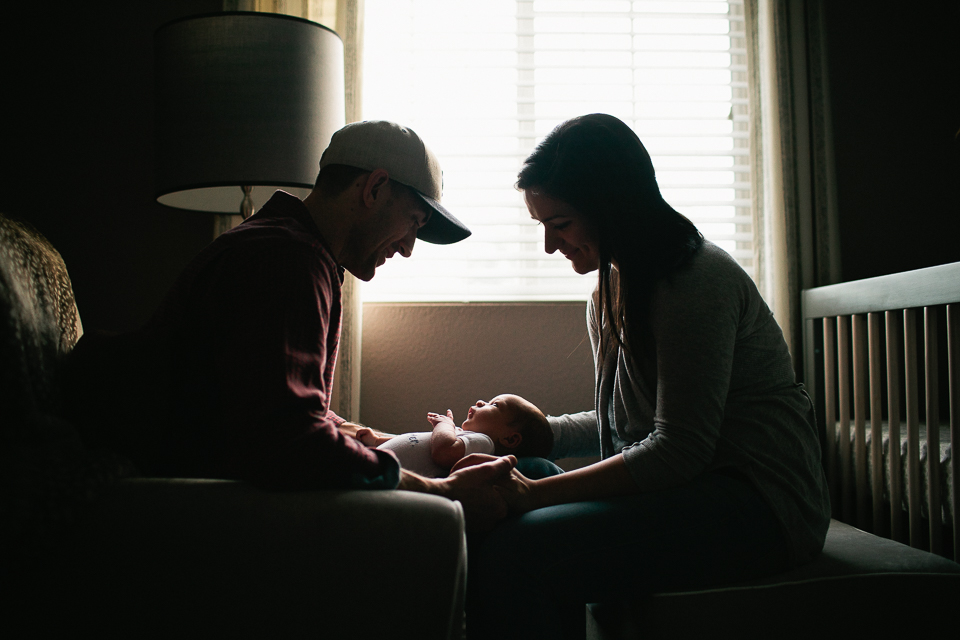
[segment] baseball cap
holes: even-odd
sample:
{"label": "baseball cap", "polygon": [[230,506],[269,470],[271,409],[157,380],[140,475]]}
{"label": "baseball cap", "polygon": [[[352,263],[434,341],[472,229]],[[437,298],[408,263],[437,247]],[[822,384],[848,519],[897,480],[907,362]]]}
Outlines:
{"label": "baseball cap", "polygon": [[319,168],[336,164],[351,166],[366,170],[385,169],[393,180],[413,188],[419,196],[434,212],[425,225],[418,230],[417,239],[437,244],[451,244],[469,237],[472,233],[467,227],[440,204],[442,189],[442,171],[436,157],[413,130],[388,121],[364,121],[348,124],[333,134],[329,145],[322,155]]}

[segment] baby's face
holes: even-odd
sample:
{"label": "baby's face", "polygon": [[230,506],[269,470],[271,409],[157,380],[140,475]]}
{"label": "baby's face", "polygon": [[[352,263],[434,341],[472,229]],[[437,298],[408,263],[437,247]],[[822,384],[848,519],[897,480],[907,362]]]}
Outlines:
{"label": "baby's face", "polygon": [[514,432],[508,425],[509,420],[513,417],[515,409],[515,396],[504,394],[487,401],[479,400],[468,409],[467,417],[460,427],[464,429],[485,434],[497,441],[501,435]]}

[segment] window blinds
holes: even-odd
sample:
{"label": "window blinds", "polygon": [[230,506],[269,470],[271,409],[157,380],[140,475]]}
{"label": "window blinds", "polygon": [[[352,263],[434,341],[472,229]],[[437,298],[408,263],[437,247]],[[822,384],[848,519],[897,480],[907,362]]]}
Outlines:
{"label": "window blinds", "polygon": [[363,118],[393,120],[416,130],[438,156],[444,171],[444,205],[474,230],[471,238],[455,245],[439,246],[418,242],[411,259],[397,257],[378,269],[375,279],[362,287],[364,301],[496,301],[585,300],[595,285],[595,274],[578,276],[562,256],[544,254],[542,235],[513,186],[523,160],[552,128],[569,117],[594,112],[611,113],[632,126],[652,155],[663,197],[697,224],[706,237],[726,249],[751,273],[753,260],[745,47],[742,1],[510,0],[365,0]]}

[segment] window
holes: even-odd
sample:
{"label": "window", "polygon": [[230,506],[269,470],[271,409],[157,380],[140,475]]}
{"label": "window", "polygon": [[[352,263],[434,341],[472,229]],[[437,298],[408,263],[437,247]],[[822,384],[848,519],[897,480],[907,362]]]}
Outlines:
{"label": "window", "polygon": [[585,300],[595,285],[595,275],[577,276],[562,256],[544,254],[542,231],[532,222],[514,183],[523,160],[552,128],[569,117],[592,112],[607,112],[631,124],[651,154],[665,199],[695,222],[707,238],[729,251],[752,275],[753,255],[745,48],[742,0],[719,1],[535,0],[365,0],[363,118],[395,120],[416,130],[438,156],[444,171],[443,203],[474,231],[472,238],[450,247],[418,243],[412,258],[390,260],[362,290],[365,301],[486,301]]}

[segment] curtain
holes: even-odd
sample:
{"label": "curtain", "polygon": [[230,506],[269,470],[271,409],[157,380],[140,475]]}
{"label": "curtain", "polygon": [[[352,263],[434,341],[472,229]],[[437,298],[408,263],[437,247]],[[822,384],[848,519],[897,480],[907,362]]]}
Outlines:
{"label": "curtain", "polygon": [[[286,14],[312,20],[336,31],[344,42],[345,108],[345,122],[349,123],[361,120],[362,94],[363,0],[223,0],[223,11],[255,11]],[[358,282],[351,274],[346,273],[342,289],[343,309],[338,360],[330,406],[341,417],[354,422],[359,421],[362,307]],[[218,225],[213,237],[240,222],[240,216],[218,216]]]}
{"label": "curtain", "polygon": [[[800,299],[802,289],[838,282],[840,270],[837,206],[833,165],[826,56],[823,22],[823,0],[744,0],[750,81],[754,221],[756,280],[782,329],[799,375],[802,380]],[[313,19],[335,29],[345,42],[346,122],[361,120],[362,93],[363,0],[225,0],[224,9],[274,11]],[[343,321],[335,387],[331,405],[338,414],[351,421],[359,420],[362,309],[358,282],[348,273],[343,286]]]}
{"label": "curtain", "polygon": [[840,270],[838,223],[833,162],[822,0],[745,0],[748,43],[748,64],[751,82],[751,113],[754,178],[754,219],[756,238],[757,283],[785,334],[799,376],[802,380],[801,290],[838,281]]}
{"label": "curtain", "polygon": [[[360,286],[356,278],[349,273],[345,273],[342,294],[343,310],[340,343],[333,396],[331,406],[338,415],[352,422],[359,422],[360,414],[361,353],[362,339],[362,303]],[[337,0],[336,13],[336,31],[344,40],[345,63],[346,123],[362,120],[362,62],[363,40],[363,0]]]}

